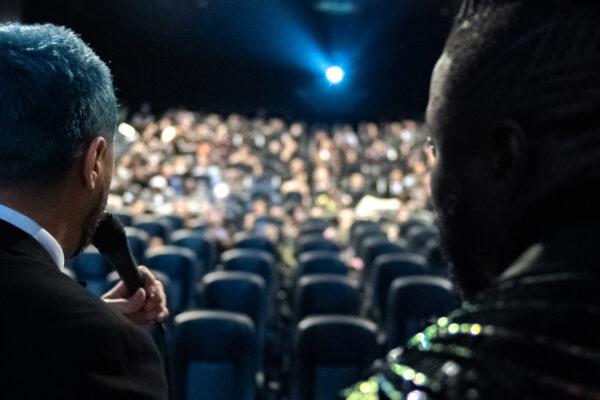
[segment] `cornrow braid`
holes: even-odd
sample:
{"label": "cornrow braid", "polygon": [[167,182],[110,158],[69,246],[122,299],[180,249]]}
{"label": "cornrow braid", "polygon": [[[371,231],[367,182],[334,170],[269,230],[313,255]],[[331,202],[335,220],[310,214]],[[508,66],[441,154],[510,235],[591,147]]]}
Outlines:
{"label": "cornrow braid", "polygon": [[465,0],[462,5],[446,47],[446,52],[452,60],[452,69],[447,87],[454,99],[460,99],[462,108],[476,107],[482,116],[489,114],[515,117],[533,125],[542,124],[550,125],[558,122],[563,118],[570,118],[587,113],[600,111],[600,10],[599,3],[585,0]]}

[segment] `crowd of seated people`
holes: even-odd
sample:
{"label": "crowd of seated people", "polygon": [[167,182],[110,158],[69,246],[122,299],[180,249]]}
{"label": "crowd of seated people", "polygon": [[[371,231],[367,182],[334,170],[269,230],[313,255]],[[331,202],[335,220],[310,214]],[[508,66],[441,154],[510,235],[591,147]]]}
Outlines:
{"label": "crowd of seated people", "polygon": [[[108,206],[124,223],[133,253],[139,263],[147,265],[164,284],[172,317],[168,328],[173,389],[179,399],[340,399],[345,389],[358,380],[374,361],[404,342],[435,318],[441,317],[458,305],[440,251],[429,200],[429,168],[434,160],[425,146],[427,136],[419,124],[409,121],[374,124],[315,126],[262,118],[249,119],[233,113],[227,117],[173,109],[159,118],[140,110],[120,126],[115,140],[116,166]],[[119,279],[95,249],[89,248],[71,263],[71,272],[98,296]]]}

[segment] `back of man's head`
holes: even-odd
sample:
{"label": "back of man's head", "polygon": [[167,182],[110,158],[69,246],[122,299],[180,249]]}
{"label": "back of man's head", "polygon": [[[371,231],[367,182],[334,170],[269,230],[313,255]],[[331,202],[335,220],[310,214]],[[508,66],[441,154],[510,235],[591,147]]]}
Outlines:
{"label": "back of man's head", "polygon": [[95,137],[102,136],[111,143],[117,122],[117,105],[110,73],[107,67],[83,41],[69,29],[48,24],[42,25],[24,25],[13,23],[0,26],[0,186],[19,188],[47,188],[61,180],[76,160]]}
{"label": "back of man's head", "polygon": [[574,133],[599,128],[600,102],[600,31],[597,24],[600,19],[600,2],[589,0],[465,0],[461,8],[445,48],[445,56],[451,59],[450,71],[444,84],[444,97],[452,101],[445,105],[452,115],[467,123],[479,124],[509,118],[521,124],[533,140],[536,135],[570,135],[559,139],[572,139]]}
{"label": "back of man's head", "polygon": [[[444,248],[455,266],[457,278],[466,294],[476,293],[506,268],[524,249],[542,236],[554,224],[579,222],[575,219],[588,219],[590,211],[596,213],[598,197],[592,194],[600,178],[600,19],[600,2],[589,0],[464,0],[433,76],[428,111],[428,120],[438,155],[432,178],[432,194],[438,210]],[[557,210],[565,210],[560,220]]]}

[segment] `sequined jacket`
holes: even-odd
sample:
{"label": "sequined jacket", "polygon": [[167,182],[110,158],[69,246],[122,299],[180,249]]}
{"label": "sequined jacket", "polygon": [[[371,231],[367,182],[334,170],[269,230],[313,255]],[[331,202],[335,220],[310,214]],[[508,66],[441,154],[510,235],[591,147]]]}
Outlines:
{"label": "sequined jacket", "polygon": [[350,400],[388,399],[392,400],[459,399],[474,400],[503,399],[600,399],[600,269],[600,224],[589,224],[557,229],[545,235],[543,240],[529,248],[494,284],[490,289],[468,304],[416,335],[403,347],[390,352],[385,360],[380,361],[371,376],[345,391],[344,397]]}

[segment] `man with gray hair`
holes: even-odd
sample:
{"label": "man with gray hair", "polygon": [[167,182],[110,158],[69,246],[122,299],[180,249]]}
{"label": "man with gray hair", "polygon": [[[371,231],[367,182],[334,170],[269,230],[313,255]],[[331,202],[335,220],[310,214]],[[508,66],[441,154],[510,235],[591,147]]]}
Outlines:
{"label": "man with gray hair", "polygon": [[145,267],[140,267],[145,286],[129,297],[122,281],[101,300],[93,297],[81,286],[62,272],[65,260],[74,256],[90,242],[105,207],[113,170],[113,137],[117,121],[117,104],[109,70],[90,48],[70,30],[52,25],[0,24],[0,281],[2,285],[0,300],[4,306],[3,323],[0,334],[0,399],[127,399],[166,400],[166,382],[157,350],[149,336],[136,326],[162,320],[168,313],[162,286]]}

